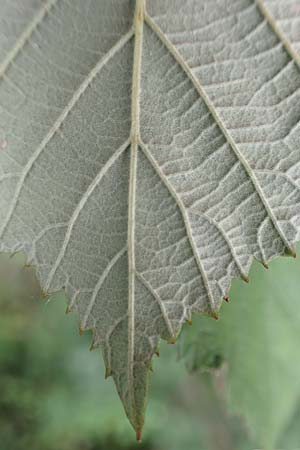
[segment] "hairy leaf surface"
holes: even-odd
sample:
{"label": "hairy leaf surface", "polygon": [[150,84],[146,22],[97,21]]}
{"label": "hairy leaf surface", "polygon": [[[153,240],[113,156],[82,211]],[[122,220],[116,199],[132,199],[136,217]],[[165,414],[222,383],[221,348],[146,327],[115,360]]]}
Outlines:
{"label": "hairy leaf surface", "polygon": [[69,309],[79,312],[81,329],[94,329],[94,346],[101,345],[108,374],[112,374],[127,414],[139,436],[142,428],[150,362],[160,338],[174,341],[185,321],[189,320],[193,311],[216,315],[233,277],[241,276],[246,281],[253,256],[265,264],[277,254],[294,254],[294,243],[299,237],[300,207],[300,89],[299,59],[296,52],[261,0],[146,0],[91,0],[84,2],[80,0],[0,0],[0,142],[0,242],[2,251],[24,250],[35,267],[43,289],[48,294],[64,288],[69,299]]}
{"label": "hairy leaf surface", "polygon": [[263,4],[268,12],[268,9],[272,19],[276,22],[280,30],[287,38],[289,43],[293,46],[296,51],[300,56],[300,5],[299,0],[265,0]]}

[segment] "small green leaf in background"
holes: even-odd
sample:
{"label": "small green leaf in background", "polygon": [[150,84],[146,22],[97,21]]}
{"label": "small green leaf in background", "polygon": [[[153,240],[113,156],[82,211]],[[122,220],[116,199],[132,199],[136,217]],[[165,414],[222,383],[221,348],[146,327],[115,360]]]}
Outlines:
{"label": "small green leaf in background", "polygon": [[[238,281],[234,281],[229,304],[223,306],[220,319],[217,323],[209,318],[201,317],[194,318],[194,326],[185,328],[180,344],[180,353],[185,360],[188,369],[192,371],[217,367],[224,361],[227,366],[227,392],[228,402],[231,411],[244,416],[258,445],[264,449],[274,449],[281,442],[281,448],[295,450],[295,441],[299,447],[300,437],[299,402],[300,392],[300,261],[295,262],[287,258],[273,261],[268,272],[257,263],[252,267],[249,287]],[[293,432],[283,436],[288,424]],[[298,413],[294,419],[294,425],[290,423],[298,407]],[[291,447],[286,446],[290,440]]]}

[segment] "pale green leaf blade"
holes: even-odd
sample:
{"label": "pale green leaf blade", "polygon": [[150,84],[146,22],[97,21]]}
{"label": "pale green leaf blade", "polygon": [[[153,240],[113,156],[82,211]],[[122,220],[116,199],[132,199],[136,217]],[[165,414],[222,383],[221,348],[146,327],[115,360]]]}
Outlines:
{"label": "pale green leaf blade", "polygon": [[[214,2],[190,0],[186,5],[176,0],[159,1],[107,0],[29,2],[24,16],[19,0],[12,3],[2,0],[1,21],[11,23],[4,31],[0,81],[0,184],[0,250],[7,251],[23,250],[34,265],[43,288],[48,294],[64,288],[70,301],[69,309],[79,312],[81,330],[94,329],[94,346],[101,345],[108,374],[112,374],[129,419],[139,434],[142,428],[150,362],[160,338],[175,340],[183,324],[194,311],[216,315],[233,277],[240,276],[246,280],[253,256],[266,263],[276,255],[293,252],[294,244],[299,236],[299,97],[300,77],[299,68],[279,35],[262,15],[260,5],[248,0]],[[9,17],[27,22],[14,28]]]}
{"label": "pale green leaf blade", "polygon": [[282,32],[287,38],[296,51],[300,56],[300,5],[299,0],[263,0],[263,5],[267,8]]}

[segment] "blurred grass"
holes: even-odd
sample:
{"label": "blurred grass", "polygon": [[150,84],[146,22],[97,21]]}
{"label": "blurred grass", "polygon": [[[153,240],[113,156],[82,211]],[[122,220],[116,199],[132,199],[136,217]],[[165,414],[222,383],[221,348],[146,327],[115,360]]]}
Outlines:
{"label": "blurred grass", "polygon": [[[173,345],[161,344],[161,358],[155,358],[143,444],[136,444],[133,432],[126,418],[111,379],[104,381],[104,367],[98,350],[88,352],[91,337],[89,333],[79,337],[76,315],[65,315],[66,304],[63,296],[58,295],[49,302],[38,301],[40,294],[32,269],[22,269],[22,256],[11,258],[1,255],[0,260],[0,450],[127,450],[131,449],[150,450],[250,450],[256,448],[249,435],[249,431],[243,419],[229,415],[226,409],[222,372],[212,375],[208,373],[192,375],[187,374],[183,362],[178,362],[176,349]],[[289,439],[290,450],[297,439],[300,410],[290,422],[288,437],[282,437],[283,443]],[[261,281],[261,286],[255,285],[261,296],[266,287]]]}

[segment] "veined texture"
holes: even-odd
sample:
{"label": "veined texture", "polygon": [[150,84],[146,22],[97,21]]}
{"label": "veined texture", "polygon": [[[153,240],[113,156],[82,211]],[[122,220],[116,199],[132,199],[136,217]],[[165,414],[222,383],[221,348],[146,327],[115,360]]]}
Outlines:
{"label": "veined texture", "polygon": [[294,243],[299,240],[300,220],[300,82],[298,25],[300,14],[300,2],[280,0],[135,0],[25,0],[0,0],[0,250],[5,251],[25,250],[30,262],[35,265],[42,288],[49,294],[64,288],[69,299],[69,309],[78,311],[81,330],[94,329],[94,346],[101,345],[108,375],[113,376],[127,414],[139,437],[143,426],[149,369],[160,338],[174,342],[184,322],[190,320],[193,311],[216,316],[223,298],[227,296],[232,278],[240,276],[246,280],[254,256],[266,265],[274,256],[285,253],[294,255]]}

